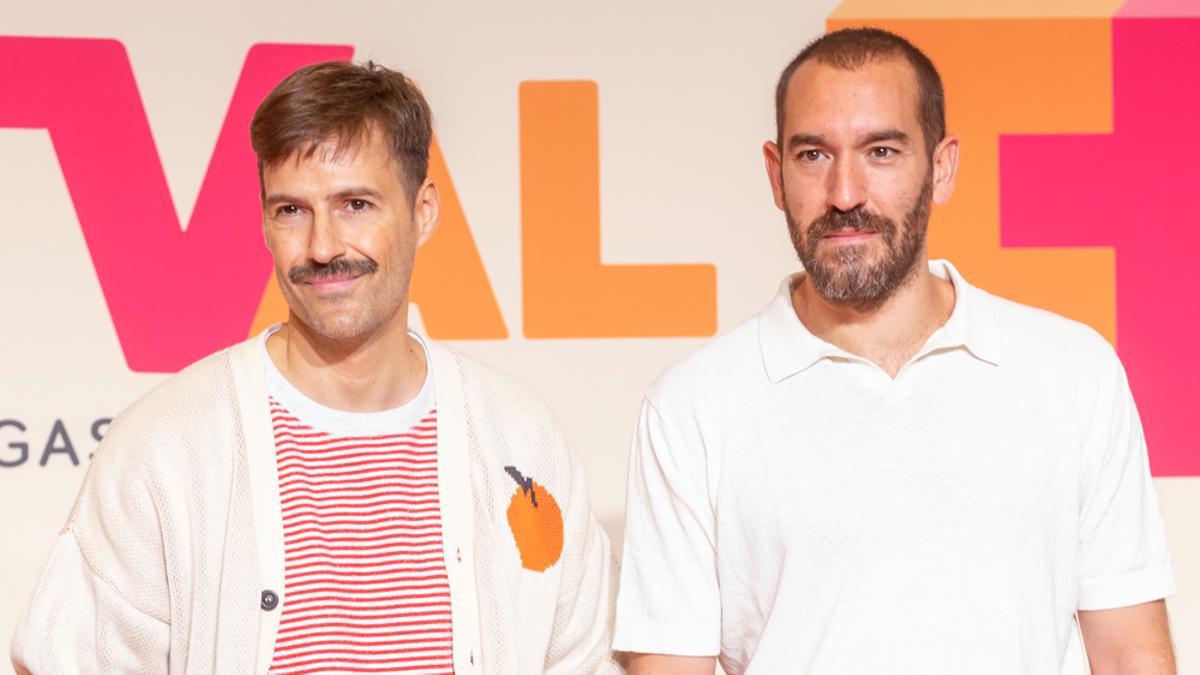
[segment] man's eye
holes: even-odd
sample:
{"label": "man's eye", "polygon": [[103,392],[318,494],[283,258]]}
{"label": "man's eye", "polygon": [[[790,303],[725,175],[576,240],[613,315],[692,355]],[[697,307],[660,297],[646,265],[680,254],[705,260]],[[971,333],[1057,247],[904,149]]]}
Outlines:
{"label": "man's eye", "polygon": [[896,151],[892,148],[881,146],[872,148],[870,152],[873,157],[881,159],[889,158],[895,155]]}
{"label": "man's eye", "polygon": [[812,149],[799,152],[799,159],[805,162],[815,162],[820,160],[822,156],[822,152],[819,150]]}
{"label": "man's eye", "polygon": [[360,199],[351,199],[347,204],[350,211],[358,212],[367,210],[371,205],[368,201]]}
{"label": "man's eye", "polygon": [[276,211],[276,216],[290,216],[295,215],[299,213],[299,208],[295,205],[286,205],[279,207]]}

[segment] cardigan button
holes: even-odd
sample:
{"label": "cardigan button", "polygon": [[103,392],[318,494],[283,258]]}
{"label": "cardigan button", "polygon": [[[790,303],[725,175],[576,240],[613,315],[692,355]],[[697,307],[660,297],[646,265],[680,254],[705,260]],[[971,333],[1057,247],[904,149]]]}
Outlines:
{"label": "cardigan button", "polygon": [[261,609],[268,611],[274,610],[278,606],[279,600],[278,595],[270,589],[262,591],[261,596]]}

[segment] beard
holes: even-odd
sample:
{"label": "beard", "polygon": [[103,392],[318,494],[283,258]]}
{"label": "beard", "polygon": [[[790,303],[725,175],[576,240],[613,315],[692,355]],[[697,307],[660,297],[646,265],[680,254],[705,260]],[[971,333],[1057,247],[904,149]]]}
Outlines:
{"label": "beard", "polygon": [[[819,294],[832,303],[850,306],[859,311],[867,311],[880,305],[911,278],[924,249],[932,202],[932,176],[928,176],[919,195],[905,216],[903,229],[892,219],[867,211],[861,207],[846,211],[831,210],[816,218],[804,228],[797,224],[789,209],[784,210],[792,242],[809,279]],[[879,235],[885,249],[882,255],[872,256],[873,242],[837,245],[823,252],[818,249],[824,235],[842,230],[856,232],[873,232]]]}

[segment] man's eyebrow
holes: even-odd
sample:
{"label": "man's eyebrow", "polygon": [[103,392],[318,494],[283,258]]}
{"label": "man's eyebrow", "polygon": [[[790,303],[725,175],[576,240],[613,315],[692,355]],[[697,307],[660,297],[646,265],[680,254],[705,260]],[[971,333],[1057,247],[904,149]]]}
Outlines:
{"label": "man's eyebrow", "polygon": [[334,200],[342,200],[355,198],[368,197],[377,200],[383,200],[383,194],[367,186],[354,186],[339,191],[329,196]]}
{"label": "man's eyebrow", "polygon": [[786,144],[787,150],[801,145],[822,146],[826,145],[826,141],[822,136],[818,135],[802,133],[796,133],[789,137]]}
{"label": "man's eyebrow", "polygon": [[[367,197],[378,200],[383,200],[382,193],[369,187],[361,186],[354,186],[339,191],[330,195],[329,198],[336,201],[357,198]],[[283,193],[273,193],[266,198],[265,205],[268,207],[281,203],[304,203],[304,199],[300,197]]]}
{"label": "man's eyebrow", "polygon": [[861,145],[870,145],[883,142],[896,142],[904,144],[909,144],[911,140],[908,134],[898,129],[885,129],[867,134],[861,141]]}
{"label": "man's eyebrow", "polygon": [[280,203],[297,203],[305,201],[299,197],[281,193],[273,193],[267,197],[264,203],[267,207]]}

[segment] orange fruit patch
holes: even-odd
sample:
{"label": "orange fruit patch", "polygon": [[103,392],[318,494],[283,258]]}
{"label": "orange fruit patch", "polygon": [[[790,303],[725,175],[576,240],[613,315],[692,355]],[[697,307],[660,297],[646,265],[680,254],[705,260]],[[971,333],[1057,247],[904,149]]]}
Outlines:
{"label": "orange fruit patch", "polygon": [[560,508],[553,496],[543,486],[524,476],[514,466],[504,468],[519,486],[513,494],[507,512],[507,519],[524,568],[532,571],[543,572],[559,560],[563,545],[563,522]]}

